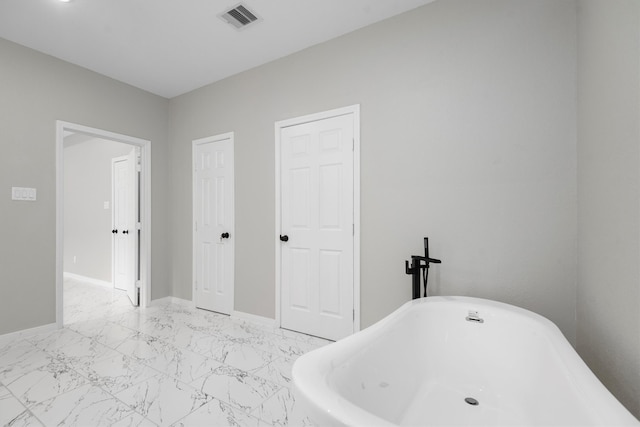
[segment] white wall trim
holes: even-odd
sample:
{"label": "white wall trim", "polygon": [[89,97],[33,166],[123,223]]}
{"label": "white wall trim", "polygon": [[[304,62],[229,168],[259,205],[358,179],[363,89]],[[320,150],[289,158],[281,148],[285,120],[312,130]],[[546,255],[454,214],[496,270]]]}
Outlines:
{"label": "white wall trim", "polygon": [[[221,141],[230,140],[234,158],[233,170],[235,175],[235,147],[234,131],[198,139],[192,141],[192,241],[192,298],[194,306],[196,306],[197,265],[196,254],[197,249],[196,228],[197,214],[196,209],[197,187],[196,164],[196,147],[199,145]],[[230,232],[233,238],[229,242],[232,246],[234,266],[230,274],[232,275],[231,280],[233,291],[231,294],[231,313],[235,306],[235,224],[235,176],[231,182],[231,209],[234,215]]]}
{"label": "white wall trim", "polygon": [[78,133],[140,147],[142,169],[140,186],[141,190],[141,223],[140,264],[141,291],[140,302],[141,307],[146,307],[150,304],[151,290],[151,141],[73,123],[57,120],[56,125],[56,322],[59,327],[63,327],[63,266],[64,232],[64,137],[66,132]]}
{"label": "white wall trim", "polygon": [[112,289],[113,287],[112,282],[105,281],[90,277],[72,273],[64,272],[62,277],[65,279],[71,279],[84,282],[95,285]]}
{"label": "white wall trim", "polygon": [[273,319],[244,312],[234,310],[231,314],[231,319],[237,319],[254,323],[270,326],[277,327],[275,319]]}
{"label": "white wall trim", "polygon": [[280,186],[280,180],[281,130],[287,127],[349,114],[353,114],[354,124],[354,154],[353,158],[354,220],[354,282],[353,299],[355,316],[354,321],[354,333],[360,331],[361,306],[360,301],[360,237],[361,233],[360,214],[360,104],[350,106],[275,122],[275,156],[276,218],[275,234],[274,238],[276,259],[275,272],[276,299],[275,304],[275,326],[281,327],[281,294],[281,245],[279,239],[281,232],[281,219],[280,205],[281,201]]}
{"label": "white wall trim", "polygon": [[40,326],[23,330],[0,335],[0,345],[4,345],[18,339],[22,339],[42,333],[50,332],[58,329],[58,323],[51,323],[44,325]]}
{"label": "white wall trim", "polygon": [[195,304],[193,301],[180,298],[171,296],[161,298],[157,299],[150,302],[149,307],[155,307],[169,304],[173,304],[182,306],[186,307],[195,308]]}

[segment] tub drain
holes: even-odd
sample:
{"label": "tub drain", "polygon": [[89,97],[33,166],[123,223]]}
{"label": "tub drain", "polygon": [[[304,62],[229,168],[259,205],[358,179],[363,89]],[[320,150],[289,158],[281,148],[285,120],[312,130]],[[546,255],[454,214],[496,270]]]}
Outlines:
{"label": "tub drain", "polygon": [[468,397],[464,399],[466,403],[470,405],[475,406],[479,405],[479,402],[475,399],[471,397]]}

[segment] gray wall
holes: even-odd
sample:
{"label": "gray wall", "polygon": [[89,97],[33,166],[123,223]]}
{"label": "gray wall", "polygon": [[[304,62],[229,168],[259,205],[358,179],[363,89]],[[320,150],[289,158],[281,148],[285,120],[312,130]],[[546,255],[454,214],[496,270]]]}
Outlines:
{"label": "gray wall", "polygon": [[[5,40],[0,39],[0,146],[2,153],[0,160],[0,237],[0,334],[34,327],[55,322],[55,168],[56,120],[62,120],[133,136],[152,141],[152,227],[152,299],[171,294],[170,282],[168,240],[165,231],[168,227],[167,221],[168,153],[166,140],[168,116],[168,104],[167,100]],[[10,190],[12,186],[37,188],[37,202],[11,202]]]}
{"label": "gray wall", "polygon": [[275,210],[274,121],[353,104],[361,104],[362,324],[368,326],[410,299],[410,278],[404,274],[404,259],[422,251],[422,236],[430,236],[432,254],[444,262],[430,273],[432,294],[459,294],[492,298],[535,310],[557,323],[572,343],[575,337],[576,253],[576,7],[573,1],[541,0],[439,1],[176,98],[170,101],[171,180],[172,194],[173,296],[191,299],[191,140],[234,130],[236,145],[236,310],[272,318],[275,314]]}
{"label": "gray wall", "polygon": [[640,5],[637,0],[580,0],[579,5],[579,59],[578,182],[579,186],[578,211],[578,300],[577,349],[582,357],[609,388],[636,416],[640,418],[640,154]]}
{"label": "gray wall", "polygon": [[[110,231],[112,227],[112,159],[127,154],[135,148],[130,145],[97,138],[88,138],[78,134],[65,137],[64,162],[64,272],[71,273],[112,283],[112,235]],[[104,208],[104,201],[109,202],[109,208]],[[70,142],[75,138],[83,138],[78,142]]]}
{"label": "gray wall", "polygon": [[[191,299],[191,140],[230,131],[236,132],[236,310],[268,317],[275,316],[274,249],[274,121],[358,103],[362,113],[362,324],[370,325],[410,298],[409,278],[403,274],[405,258],[421,251],[421,237],[430,236],[433,255],[444,260],[432,273],[430,284],[433,294],[462,294],[493,298],[532,309],[555,321],[594,371],[627,407],[640,417],[640,286],[640,147],[640,3],[635,0],[447,0],[434,3],[168,101],[0,39],[0,185],[0,281],[0,334],[55,321],[55,119],[60,119],[152,140],[153,221],[152,297],[174,296]],[[38,202],[10,202],[10,186],[37,187]]]}

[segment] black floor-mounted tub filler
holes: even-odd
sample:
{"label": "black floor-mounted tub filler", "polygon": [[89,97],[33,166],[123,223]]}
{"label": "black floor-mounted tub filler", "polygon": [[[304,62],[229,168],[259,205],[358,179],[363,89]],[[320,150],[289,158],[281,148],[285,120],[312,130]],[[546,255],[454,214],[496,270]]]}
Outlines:
{"label": "black floor-mounted tub filler", "polygon": [[424,238],[424,248],[425,256],[411,255],[411,266],[409,266],[409,261],[405,261],[405,268],[406,274],[412,275],[412,299],[421,298],[420,291],[421,278],[424,278],[424,297],[427,297],[427,287],[429,264],[432,263],[438,264],[442,261],[438,259],[430,258],[429,253],[429,242],[427,237]]}

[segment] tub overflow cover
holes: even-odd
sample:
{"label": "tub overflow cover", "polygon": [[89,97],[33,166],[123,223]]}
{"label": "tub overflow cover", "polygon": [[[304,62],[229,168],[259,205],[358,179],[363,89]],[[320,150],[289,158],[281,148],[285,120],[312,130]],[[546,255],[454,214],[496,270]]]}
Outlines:
{"label": "tub overflow cover", "polygon": [[471,397],[468,397],[464,399],[466,403],[467,403],[473,406],[476,406],[480,403],[477,400]]}

